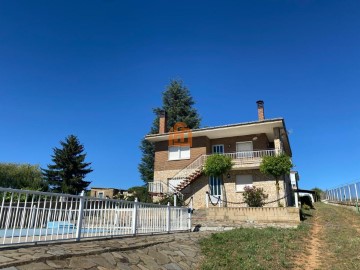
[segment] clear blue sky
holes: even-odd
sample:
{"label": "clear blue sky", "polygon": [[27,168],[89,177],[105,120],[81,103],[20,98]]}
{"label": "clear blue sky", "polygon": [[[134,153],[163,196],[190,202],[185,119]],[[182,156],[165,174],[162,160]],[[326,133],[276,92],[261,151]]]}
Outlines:
{"label": "clear blue sky", "polygon": [[153,119],[152,108],[161,106],[161,93],[172,78],[181,78],[190,90],[196,102],[196,106],[203,119],[202,126],[209,126],[257,120],[255,100],[265,100],[265,114],[267,118],[284,117],[289,131],[296,167],[301,177],[300,185],[304,188],[320,187],[324,188],[359,179],[360,127],[358,110],[360,78],[360,1],[317,0],[185,1],[125,1],[109,0],[87,1],[0,1],[0,115],[1,119],[0,162],[11,162],[40,164],[43,168],[51,162],[52,149],[69,134],[76,134],[85,147],[94,172],[88,175],[87,179],[93,181],[92,186],[127,187],[142,184],[137,168],[142,154],[138,147],[141,139],[148,132]]}

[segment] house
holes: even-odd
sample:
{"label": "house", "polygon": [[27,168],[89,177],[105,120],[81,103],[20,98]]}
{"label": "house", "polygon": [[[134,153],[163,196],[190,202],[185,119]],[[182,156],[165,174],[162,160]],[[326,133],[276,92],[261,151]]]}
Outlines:
{"label": "house", "polygon": [[115,198],[120,199],[118,198],[125,199],[129,195],[127,190],[125,190],[114,188],[96,187],[92,187],[90,192],[90,196],[92,197],[101,198],[109,198],[111,199]]}
{"label": "house", "polygon": [[[202,128],[190,130],[182,123],[177,124],[172,131],[166,132],[166,114],[162,111],[159,121],[159,134],[146,135],[145,139],[155,144],[154,181],[148,184],[149,191],[155,200],[168,195],[176,193],[183,197],[186,203],[192,198],[193,207],[198,209],[215,206],[240,207],[247,206],[243,201],[244,186],[254,186],[263,188],[268,197],[266,206],[274,207],[278,206],[278,202],[274,202],[277,198],[275,180],[262,174],[259,169],[263,157],[276,155],[280,153],[284,153],[291,157],[292,153],[284,119],[282,118],[265,119],[264,112],[264,102],[260,100],[257,104],[258,120],[256,121]],[[202,171],[204,163],[207,157],[215,153],[230,156],[233,161],[233,167],[229,173],[221,177],[206,177]],[[294,201],[290,178],[287,174],[280,181],[280,203],[284,206],[294,206]]]}

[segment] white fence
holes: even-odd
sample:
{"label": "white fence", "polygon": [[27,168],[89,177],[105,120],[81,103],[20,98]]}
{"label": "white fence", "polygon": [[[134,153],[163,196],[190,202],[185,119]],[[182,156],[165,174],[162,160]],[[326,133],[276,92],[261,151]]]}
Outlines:
{"label": "white fence", "polygon": [[104,199],[73,195],[41,192],[0,188],[0,200],[1,204],[0,215],[0,246],[22,243],[72,239],[78,241],[82,238],[95,237],[104,237],[156,233],[164,233],[189,230],[191,226],[191,212],[186,208],[146,203],[125,201],[112,199]]}
{"label": "white fence", "polygon": [[335,202],[339,203],[352,204],[359,201],[360,189],[360,182],[353,182],[355,183],[346,184],[330,189],[326,190],[325,193],[326,199],[329,201]]}

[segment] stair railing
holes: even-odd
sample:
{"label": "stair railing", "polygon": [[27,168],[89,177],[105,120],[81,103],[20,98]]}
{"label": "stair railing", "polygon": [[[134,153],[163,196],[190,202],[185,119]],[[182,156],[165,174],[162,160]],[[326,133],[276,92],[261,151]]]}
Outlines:
{"label": "stair railing", "polygon": [[197,170],[201,168],[202,168],[207,157],[206,155],[201,155],[190,164],[184,168],[176,174],[170,179],[175,180],[179,180],[187,178],[190,175]]}

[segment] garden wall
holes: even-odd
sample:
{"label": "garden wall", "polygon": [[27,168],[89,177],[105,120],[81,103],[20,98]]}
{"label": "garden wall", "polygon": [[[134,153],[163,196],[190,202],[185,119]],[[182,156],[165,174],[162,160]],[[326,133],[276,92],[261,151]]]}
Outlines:
{"label": "garden wall", "polygon": [[239,225],[246,223],[260,223],[258,224],[279,223],[293,225],[298,225],[300,222],[300,216],[298,208],[290,207],[267,207],[259,208],[247,207],[241,208],[219,207],[212,208],[205,209],[205,218],[207,221],[216,222],[217,225],[229,226],[232,225],[234,226]]}

